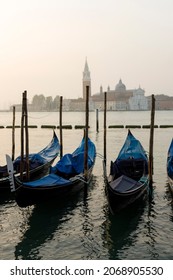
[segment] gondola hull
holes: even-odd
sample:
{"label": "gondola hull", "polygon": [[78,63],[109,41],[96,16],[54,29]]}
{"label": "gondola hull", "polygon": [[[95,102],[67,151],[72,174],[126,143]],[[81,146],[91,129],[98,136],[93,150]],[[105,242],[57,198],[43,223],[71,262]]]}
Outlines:
{"label": "gondola hull", "polygon": [[[87,189],[88,185],[89,182],[85,183],[85,179],[84,177],[78,178],[77,177],[72,180],[66,183],[66,184],[54,186],[45,186],[37,188],[35,188],[29,187],[22,185],[21,185],[20,181],[16,180],[15,179],[16,186],[15,199],[19,207],[28,207],[26,206],[42,203],[49,200],[56,200],[57,202],[74,195],[82,190],[83,190]],[[92,174],[92,170],[89,171],[89,177],[91,181]]]}
{"label": "gondola hull", "polygon": [[23,182],[15,176],[13,176],[15,184],[14,190],[15,198],[17,203],[20,207],[24,207],[46,201],[52,199],[61,200],[68,196],[80,191],[82,188],[87,187],[90,181],[92,176],[92,172],[95,162],[96,153],[96,149],[94,143],[88,138],[88,168],[86,169],[84,168],[85,148],[85,142],[83,138],[82,141],[77,149],[71,154],[66,154],[57,162],[55,166],[51,167],[49,174],[40,178],[40,179],[34,181],[30,180],[27,182]]}
{"label": "gondola hull", "polygon": [[[112,183],[116,184],[116,179],[115,182],[107,182],[107,194],[110,207],[110,208],[113,213],[117,213],[124,209],[126,209],[130,207],[135,204],[136,205],[142,201],[147,197],[148,193],[148,176],[147,176],[143,178],[143,180],[139,183],[140,182],[135,182],[139,184],[139,186],[135,189],[131,191],[126,191],[122,192],[116,191],[116,189],[112,188]],[[117,188],[118,188],[118,182],[117,184]]]}
{"label": "gondola hull", "polygon": [[[30,167],[29,174],[30,180],[34,180],[39,178],[45,175],[49,172],[50,167],[53,163],[59,153],[60,148],[59,141],[54,131],[53,137],[50,143],[42,150],[38,153],[29,155]],[[0,193],[9,193],[10,195],[10,183],[7,169],[7,165],[3,167],[3,172],[0,172]],[[16,178],[20,178],[20,171],[19,173],[20,167],[20,157],[18,157],[13,163],[14,167],[14,171],[16,174]],[[24,170],[23,175],[23,181],[26,181],[26,173]],[[1,168],[0,171],[2,170]]]}
{"label": "gondola hull", "polygon": [[[49,171],[50,167],[53,163],[55,159],[55,158],[50,161],[34,169],[29,171],[30,180],[34,180],[38,179],[43,176],[47,174]],[[1,178],[0,183],[0,193],[10,194],[11,190],[10,191],[10,186],[9,177],[7,176],[3,178]],[[23,177],[23,181],[26,181],[26,174],[24,171]],[[16,174],[16,178],[20,178],[20,174],[18,174],[17,176]]]}
{"label": "gondola hull", "polygon": [[[110,208],[113,213],[116,213],[124,209],[131,207],[139,202],[144,199],[148,195],[149,191],[148,168],[148,159],[146,154],[140,142],[134,137],[129,130],[127,137],[123,146],[120,151],[118,156],[114,162],[111,161],[110,170],[110,175],[107,177],[106,175],[106,192],[108,199]],[[104,163],[104,174],[106,174],[106,167]]]}
{"label": "gondola hull", "polygon": [[168,176],[168,180],[169,188],[171,192],[172,196],[173,194],[173,179]]}
{"label": "gondola hull", "polygon": [[170,190],[173,196],[173,138],[172,140],[168,150],[167,159],[167,170],[168,182]]}

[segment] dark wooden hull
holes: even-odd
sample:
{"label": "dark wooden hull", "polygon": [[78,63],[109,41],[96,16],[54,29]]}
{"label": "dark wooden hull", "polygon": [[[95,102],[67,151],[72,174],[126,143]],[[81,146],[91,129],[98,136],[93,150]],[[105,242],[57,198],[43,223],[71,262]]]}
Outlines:
{"label": "dark wooden hull", "polygon": [[90,182],[92,175],[92,167],[89,171],[89,179],[87,184],[82,180],[77,177],[70,183],[63,185],[64,186],[59,185],[52,187],[48,186],[48,187],[45,186],[41,188],[36,188],[24,186],[18,179],[15,179],[15,184],[16,188],[15,195],[15,199],[19,207],[26,207],[30,205],[38,204],[49,200],[57,200],[57,202],[69,196],[79,192],[80,191],[85,188],[87,188],[89,182]]}
{"label": "dark wooden hull", "polygon": [[146,180],[141,186],[138,190],[130,192],[120,193],[112,189],[110,185],[110,182],[107,182],[107,185],[106,190],[110,207],[111,211],[114,213],[116,213],[124,209],[134,206],[139,203],[140,203],[140,201],[145,199],[148,195],[148,180],[146,177]]}
{"label": "dark wooden hull", "polygon": [[172,196],[173,194],[173,137],[172,139],[168,150],[167,157],[167,171],[168,183],[171,194]]}
{"label": "dark wooden hull", "polygon": [[[51,161],[44,164],[32,170],[31,169],[29,173],[30,175],[30,180],[35,180],[40,178],[48,173],[51,165],[52,165],[56,157],[55,158],[51,160]],[[10,187],[9,176],[0,179],[0,193],[6,193],[6,194],[11,192]],[[23,177],[23,181],[26,181],[26,175],[24,172]],[[18,178],[20,178],[20,174],[19,174],[15,176]]]}
{"label": "dark wooden hull", "polygon": [[172,178],[168,176],[168,180],[169,188],[171,192],[172,196],[173,194],[173,179]]}
{"label": "dark wooden hull", "polygon": [[10,194],[11,190],[10,189],[10,185],[8,175],[7,177],[1,178],[0,181],[0,193],[3,194]]}

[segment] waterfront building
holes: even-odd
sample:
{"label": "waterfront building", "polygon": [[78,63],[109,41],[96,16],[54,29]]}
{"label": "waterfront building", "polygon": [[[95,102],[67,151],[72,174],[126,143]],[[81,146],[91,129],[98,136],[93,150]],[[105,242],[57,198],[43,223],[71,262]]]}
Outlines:
{"label": "waterfront building", "polygon": [[144,94],[145,94],[145,91],[144,90],[140,88],[140,85],[139,88],[134,90],[133,91],[133,95],[134,96],[130,97],[129,102],[129,106],[130,110],[148,110],[148,101]]}
{"label": "waterfront building", "polygon": [[[116,88],[111,90],[109,86],[108,85],[107,92],[107,110],[118,110],[116,111],[123,110],[147,110],[148,108],[148,104],[147,99],[144,95],[145,91],[139,87],[138,89],[126,89],[126,87],[122,80],[120,79],[118,83],[115,87]],[[103,96],[103,89],[101,85],[100,90],[100,92],[92,96],[92,99],[96,108],[100,108],[103,109],[103,101],[104,103]]]}
{"label": "waterfront building", "polygon": [[[155,95],[155,110],[173,110],[173,96],[169,96],[162,94],[160,95]],[[151,96],[149,96],[147,97],[148,103],[149,108],[147,109],[151,110]]]}

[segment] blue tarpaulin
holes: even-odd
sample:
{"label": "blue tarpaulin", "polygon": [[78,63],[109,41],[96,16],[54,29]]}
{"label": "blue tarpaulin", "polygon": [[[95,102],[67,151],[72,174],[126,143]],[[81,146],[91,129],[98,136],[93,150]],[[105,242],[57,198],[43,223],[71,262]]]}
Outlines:
{"label": "blue tarpaulin", "polygon": [[[79,147],[71,154],[65,154],[52,169],[52,172],[57,173],[55,172],[60,172],[66,174],[79,174],[84,171],[84,143],[85,143],[84,139],[83,139]],[[92,165],[95,157],[95,145],[93,145],[93,143],[89,138],[88,143],[88,167],[89,169]]]}
{"label": "blue tarpaulin", "polygon": [[[29,166],[31,170],[46,163],[51,161],[52,160],[58,155],[60,148],[59,141],[54,131],[54,135],[50,143],[43,149],[40,152],[36,153],[29,154]],[[15,170],[18,171],[20,164],[21,160],[21,156],[18,156],[14,161],[13,163],[14,167]],[[24,157],[24,163],[26,159],[26,158],[25,154]]]}
{"label": "blue tarpaulin", "polygon": [[173,138],[170,145],[170,146],[168,150],[167,165],[167,172],[169,177],[173,179]]}
{"label": "blue tarpaulin", "polygon": [[131,158],[136,159],[142,159],[147,160],[147,156],[146,153],[139,140],[138,140],[132,135],[130,131],[129,130],[127,137],[123,146],[119,153],[118,158],[117,156],[117,161],[122,160],[126,160]]}
{"label": "blue tarpaulin", "polygon": [[[26,182],[28,183],[23,183],[24,186],[41,188],[52,187],[59,187],[70,184],[71,182],[68,178],[72,177],[81,173],[83,173],[84,169],[84,158],[85,144],[85,140],[83,139],[79,147],[71,154],[65,154],[57,163],[54,167],[51,167],[50,174],[47,175],[40,179],[34,181]],[[92,167],[94,163],[96,154],[96,149],[94,144],[89,138],[88,140],[88,168]]]}

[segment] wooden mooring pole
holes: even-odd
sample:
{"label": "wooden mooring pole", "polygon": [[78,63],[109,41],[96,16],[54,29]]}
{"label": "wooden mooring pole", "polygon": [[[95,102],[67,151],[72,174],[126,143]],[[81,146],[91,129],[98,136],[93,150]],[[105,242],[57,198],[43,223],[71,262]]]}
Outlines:
{"label": "wooden mooring pole", "polygon": [[27,103],[27,93],[25,90],[25,100],[24,98],[25,104],[25,138],[26,136],[25,142],[26,158],[26,179],[29,180],[29,138],[28,123],[28,118]]}
{"label": "wooden mooring pole", "polygon": [[106,119],[107,105],[107,92],[104,92],[104,141],[103,139],[104,147],[103,153],[104,161],[104,165],[106,166],[107,155],[106,144],[106,131],[107,133],[106,128]]}
{"label": "wooden mooring pole", "polygon": [[89,86],[86,86],[86,95],[85,112],[85,144],[84,161],[84,174],[85,180],[87,183],[88,179],[88,135],[89,119]]}
{"label": "wooden mooring pole", "polygon": [[99,109],[96,109],[96,131],[98,134],[99,130]]}
{"label": "wooden mooring pole", "polygon": [[24,104],[23,100],[24,96],[24,92],[23,94],[22,101],[22,108],[21,123],[21,154],[20,169],[20,178],[22,182],[23,179],[24,163]]}
{"label": "wooden mooring pole", "polygon": [[150,198],[152,198],[153,186],[153,153],[154,137],[154,127],[155,111],[155,99],[154,95],[152,95],[151,110],[151,120],[150,133],[149,150],[149,184]]}
{"label": "wooden mooring pole", "polygon": [[[26,165],[26,180],[29,180],[29,140],[28,125],[28,121],[27,104],[27,91],[25,91],[23,92],[22,105],[22,109],[21,126],[21,154],[20,171],[20,177],[22,181],[23,179],[23,172]],[[25,141],[25,165],[24,162],[24,139]],[[25,129],[25,138],[24,135],[24,127]]]}
{"label": "wooden mooring pole", "polygon": [[59,122],[60,136],[60,158],[62,158],[63,154],[63,143],[62,128],[62,110],[63,98],[64,97],[60,96],[60,102],[59,117]]}
{"label": "wooden mooring pole", "polygon": [[13,106],[13,115],[12,130],[12,162],[14,160],[15,156],[15,106]]}

